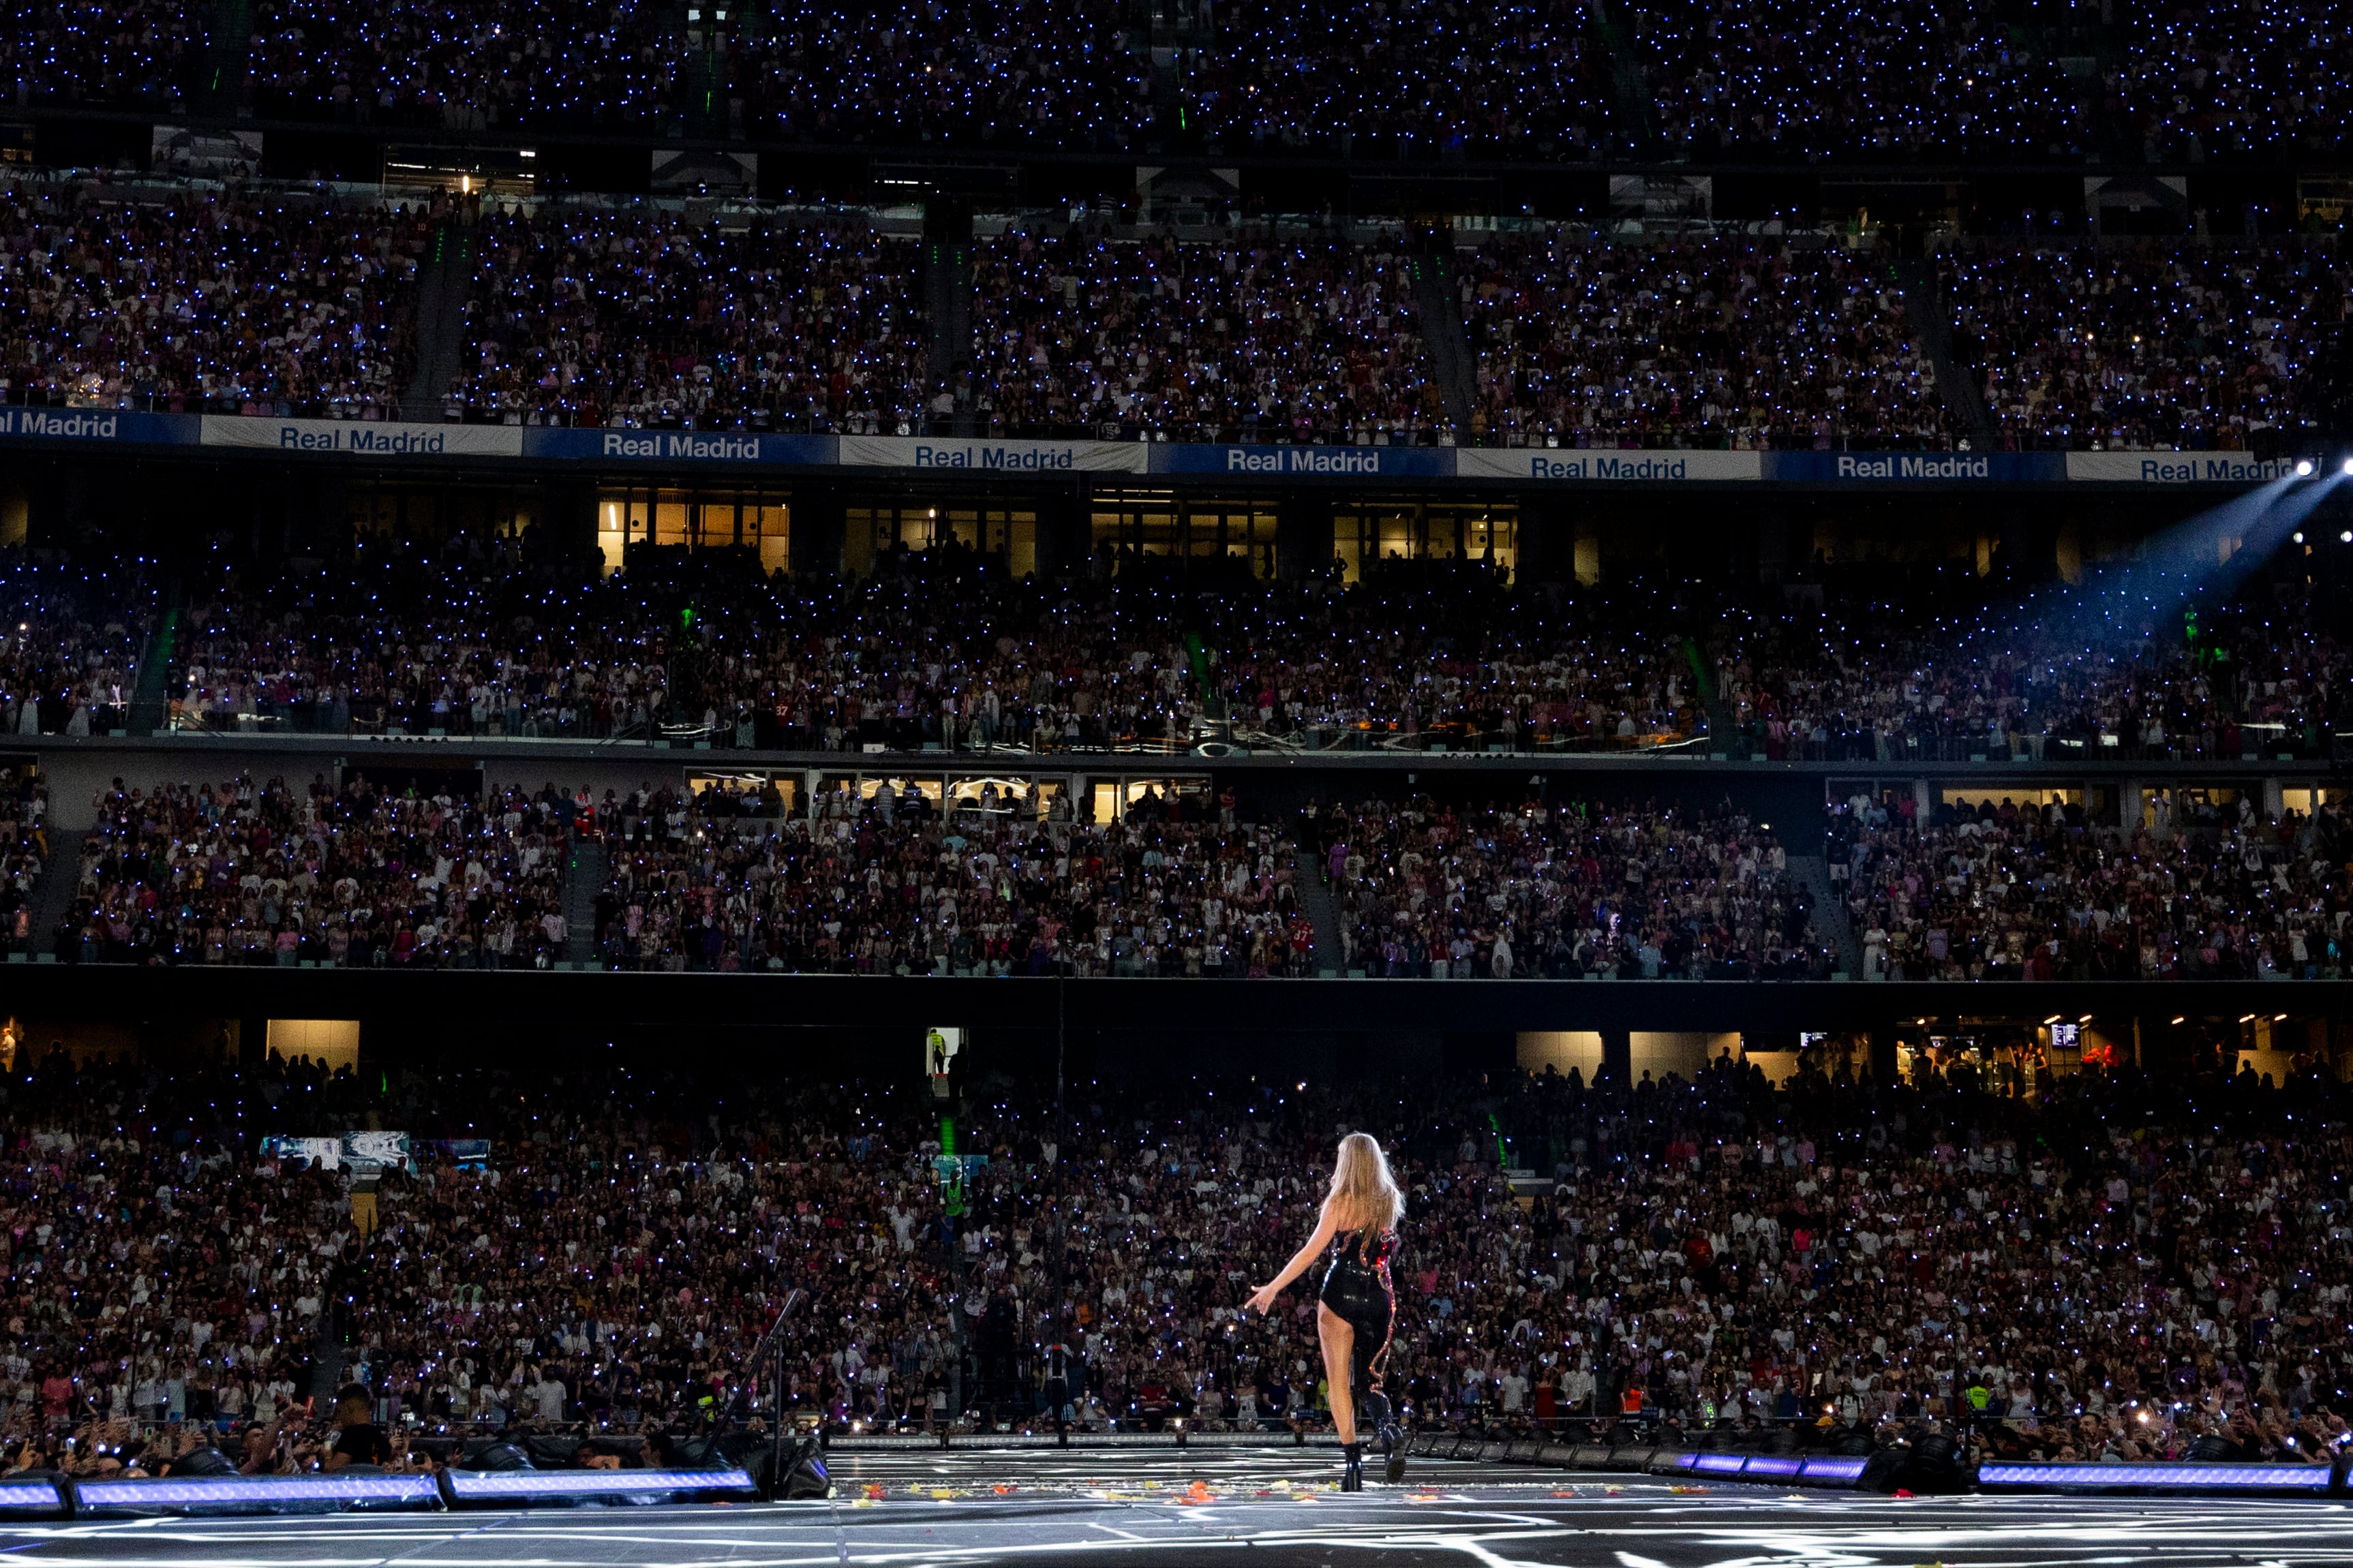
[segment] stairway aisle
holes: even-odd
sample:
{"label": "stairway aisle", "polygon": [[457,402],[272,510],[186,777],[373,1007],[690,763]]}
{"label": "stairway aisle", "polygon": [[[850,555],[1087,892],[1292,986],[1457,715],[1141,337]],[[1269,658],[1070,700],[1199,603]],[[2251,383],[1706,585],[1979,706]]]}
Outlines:
{"label": "stairway aisle", "polygon": [[1862,952],[1843,900],[1830,879],[1826,857],[1790,855],[1787,861],[1789,874],[1808,891],[1810,917],[1817,934],[1831,942],[1844,977],[1851,979],[1862,978]]}
{"label": "stairway aisle", "polygon": [[1615,151],[1651,159],[1659,153],[1654,98],[1641,47],[1625,20],[1613,15],[1606,0],[1589,0],[1590,18],[1607,56],[1618,117],[1607,142]]}
{"label": "stairway aisle", "polygon": [[445,221],[436,233],[433,249],[420,273],[416,309],[417,366],[402,401],[402,416],[414,423],[442,420],[444,397],[463,371],[467,342],[467,312],[478,236],[471,226],[454,218]]}
{"label": "stairway aisle", "polygon": [[53,953],[55,931],[58,921],[69,911],[79,886],[81,850],[88,833],[84,830],[61,830],[51,825],[46,832],[49,850],[35,889],[30,940],[35,955]]}
{"label": "stairway aisle", "polygon": [[596,942],[596,899],[607,883],[608,873],[608,854],[603,843],[575,838],[572,843],[564,895],[564,911],[567,928],[566,959],[576,969],[597,968],[599,961]]}
{"label": "stairway aisle", "polygon": [[1451,229],[1440,229],[1411,259],[1412,284],[1431,373],[1440,391],[1448,418],[1461,441],[1468,441],[1476,397],[1475,363],[1469,346],[1457,295]]}
{"label": "stairway aisle", "polygon": [[1894,262],[1893,271],[1915,336],[1935,375],[1940,398],[1975,450],[1991,450],[1996,433],[1981,398],[1977,376],[1953,358],[1949,309],[1937,285],[1934,262],[1922,258]]}
{"label": "stairway aisle", "polygon": [[192,59],[193,79],[186,83],[188,102],[199,112],[215,118],[232,118],[251,110],[249,59],[256,9],[254,0],[219,0],[208,12],[205,47]]}
{"label": "stairway aisle", "polygon": [[1345,953],[1335,904],[1324,881],[1321,859],[1314,848],[1303,847],[1294,849],[1293,885],[1301,908],[1308,915],[1314,931],[1314,958],[1319,977],[1340,978],[1345,966]]}
{"label": "stairway aisle", "polygon": [[167,730],[171,696],[170,678],[183,619],[179,585],[174,582],[168,592],[169,605],[147,638],[135,670],[127,726],[129,736],[151,736]]}

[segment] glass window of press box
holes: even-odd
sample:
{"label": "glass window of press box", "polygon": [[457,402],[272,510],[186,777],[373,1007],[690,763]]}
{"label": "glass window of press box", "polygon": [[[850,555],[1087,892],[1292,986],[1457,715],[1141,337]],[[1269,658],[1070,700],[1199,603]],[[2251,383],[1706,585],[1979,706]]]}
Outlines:
{"label": "glass window of press box", "polygon": [[887,783],[902,809],[981,820],[995,818],[1007,822],[1033,820],[1046,813],[1073,787],[1070,779],[987,775],[955,777],[909,773],[823,774],[811,795],[795,806],[820,816],[831,809],[849,810],[849,802],[870,803]]}
{"label": "glass window of press box", "polygon": [[1437,560],[1483,562],[1508,574],[1516,567],[1516,512],[1509,508],[1452,505],[1402,500],[1392,503],[1345,504],[1335,509],[1334,551],[1344,582],[1360,583],[1366,569],[1377,562]]}
{"label": "glass window of press box", "polygon": [[1024,577],[1035,571],[1037,555],[1037,518],[1035,510],[926,504],[847,507],[844,516],[843,568],[852,575],[864,575],[895,549],[918,553],[952,542],[966,549],[999,559],[1012,576]]}
{"label": "glass window of press box", "polygon": [[597,538],[606,573],[620,570],[632,545],[741,550],[756,554],[763,572],[773,572],[789,567],[789,509],[783,495],[751,492],[708,492],[678,489],[638,487],[603,491],[598,500]]}
{"label": "glass window of press box", "polygon": [[1272,505],[1195,500],[1162,493],[1098,499],[1092,511],[1092,549],[1099,557],[1108,552],[1114,558],[1166,557],[1219,562],[1225,570],[1245,569],[1255,577],[1271,579],[1277,571],[1277,516]]}

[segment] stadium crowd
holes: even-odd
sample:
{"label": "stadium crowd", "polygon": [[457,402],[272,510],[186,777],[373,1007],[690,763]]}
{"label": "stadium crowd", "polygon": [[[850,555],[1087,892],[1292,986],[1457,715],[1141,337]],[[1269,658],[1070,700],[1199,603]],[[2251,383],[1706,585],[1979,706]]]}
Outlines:
{"label": "stadium crowd", "polygon": [[[740,563],[670,561],[652,552],[608,576],[573,560],[551,566],[520,541],[463,533],[441,541],[368,534],[332,575],[221,576],[193,595],[174,674],[181,723],[205,728],[605,738],[690,728],[724,745],[812,750],[1065,750],[1189,741],[1214,710],[1275,734],[1425,743],[1617,747],[1690,736],[1704,724],[1680,647],[1641,630],[1672,595],[1632,587],[1590,602],[1551,591],[1511,592],[1489,573],[1440,584],[1376,572],[1358,588],[1240,584],[1213,602],[1139,572],[1130,582],[1107,554],[1064,579],[1018,578],[959,544],[886,557],[866,579],[767,576]],[[694,609],[695,637],[681,647],[675,617]],[[1187,637],[1204,645],[1198,669]]]}
{"label": "stadium crowd", "polygon": [[[1229,583],[1210,597],[1106,552],[1074,572],[1015,579],[961,542],[882,556],[866,578],[764,574],[746,563],[642,553],[611,574],[510,538],[459,534],[438,541],[367,533],[335,574],[225,574],[193,595],[173,673],[179,724],[201,728],[607,738],[693,732],[721,746],[808,751],[1096,751],[1231,737],[1259,745],[1541,752],[1688,745],[1773,760],[2326,757],[2353,686],[2327,583],[2135,609],[2119,626],[2103,578],[2014,596],[1963,568],[1897,590],[1868,573],[1827,568],[1820,599],[1633,577],[1597,594],[1481,571],[1426,572],[1373,563],[1359,582]],[[75,687],[83,708],[111,696],[136,650],[116,644]],[[123,608],[75,611],[129,627],[144,613],[133,586]],[[50,732],[71,721],[61,704],[35,713]],[[101,702],[90,726],[113,728]]]}
{"label": "stadium crowd", "polygon": [[940,141],[1009,143],[1064,136],[1106,151],[1129,145],[1153,120],[1152,73],[1122,4],[987,10],[955,4],[891,14],[818,4],[739,11],[732,26],[723,6],[684,14],[645,5],[523,7],[501,0],[436,8],[381,0],[277,0],[264,6],[248,67],[256,102],[273,114],[464,130],[501,127],[565,131],[692,126],[761,139],[904,144]]}
{"label": "stadium crowd", "polygon": [[218,785],[113,786],[97,800],[97,826],[83,837],[78,889],[55,934],[59,956],[82,963],[322,965],[339,967],[544,967],[569,953],[563,899],[573,801],[546,793],[478,800],[378,791],[356,774],[338,792],[318,778],[306,788],[242,778]]}
{"label": "stadium crowd", "polygon": [[2146,12],[2127,36],[2126,54],[2105,71],[2103,85],[2116,114],[2136,133],[2144,154],[2174,161],[2324,155],[2342,150],[2348,132],[2342,68],[2353,41],[2343,8],[2326,3],[2251,10],[2205,1]]}
{"label": "stadium crowd", "polygon": [[[1856,967],[1863,980],[2334,979],[2344,973],[2353,834],[2337,803],[2267,817],[2250,795],[2154,792],[2130,826],[2099,826],[2078,801],[1920,804],[1909,792],[1841,803],[1816,886],[1841,899],[1856,952],[1841,953],[1771,828],[1733,810],[1584,802],[1314,802],[1285,815],[1250,810],[1233,795],[1147,788],[1108,822],[1067,793],[961,784],[942,802],[934,784],[836,784],[790,804],[777,789],[512,792],[488,800],[378,790],[356,775],[342,792],[249,780],[107,790],[80,849],[76,892],[52,931],[30,926],[47,849],[45,794],[21,784],[5,819],[14,952],[52,951],[63,963],[485,969],[571,966],[681,972],[1213,977],[1819,979]],[[602,881],[571,879],[574,848],[602,854]],[[1333,926],[1318,937],[1316,908],[1328,896]]]}
{"label": "stadium crowd", "polygon": [[1722,605],[1709,637],[1726,719],[1748,753],[1777,761],[2100,757],[2161,760],[2324,757],[2347,721],[2348,668],[2328,587],[2291,581],[2231,600],[2201,603],[2154,574],[2125,573],[2116,584],[2054,587],[2013,604],[1888,594],[1861,582],[1825,595],[1820,606]]}
{"label": "stadium crowd", "polygon": [[12,103],[51,102],[176,107],[206,47],[207,10],[153,0],[100,0],[85,5],[62,5],[50,0],[16,0],[0,10],[0,90]]}
{"label": "stadium crowd", "polygon": [[35,923],[37,892],[50,854],[47,828],[47,791],[39,779],[20,777],[8,778],[0,788],[0,951],[9,954],[31,954],[38,944]]}
{"label": "stadium crowd", "polygon": [[232,574],[193,597],[173,662],[175,721],[195,728],[284,727],[311,731],[607,737],[633,731],[641,737],[670,711],[662,635],[665,606],[621,576],[559,588],[528,562],[521,541],[470,533],[435,542],[392,534],[363,535],[335,574],[247,584]]}
{"label": "stadium crowd", "polygon": [[0,735],[103,734],[124,726],[141,647],[156,616],[155,595],[147,563],[141,561],[78,560],[56,552],[38,556],[21,549],[0,550]]}
{"label": "stadium crowd", "polygon": [[791,218],[732,230],[659,209],[618,211],[545,205],[491,217],[481,235],[474,368],[448,402],[452,416],[503,423],[902,434],[961,423],[987,435],[1430,442],[1448,423],[1429,368],[1396,238],[1362,247],[1330,232],[1269,231],[1211,246],[1157,236],[1115,240],[1107,229],[1012,230],[976,247],[970,353],[945,380],[933,375],[915,244],[845,223]]}
{"label": "stadium crowd", "polygon": [[1951,307],[1954,356],[1981,381],[1984,407],[2012,445],[2070,449],[2244,449],[2254,432],[2295,425],[2299,406],[2310,406],[2325,334],[2344,317],[2348,276],[2334,249],[2292,246],[2258,248],[1969,248],[1939,255],[1939,287]]}
{"label": "stadium crowd", "polygon": [[944,808],[913,787],[901,794],[886,781],[863,801],[843,788],[818,795],[805,815],[737,816],[725,803],[639,792],[620,805],[621,843],[610,851],[611,882],[597,902],[597,952],[607,968],[828,972],[859,973],[1283,976],[1312,973],[1313,929],[1295,900],[1292,846],[1269,827],[1235,822],[1229,803],[1216,818],[1151,790],[1115,825],[1074,824],[1071,798],[1058,795],[1041,818],[1033,802],[986,784]]}
{"label": "stadium crowd", "polygon": [[927,347],[914,241],[877,235],[861,223],[761,223],[733,230],[656,208],[621,211],[549,205],[492,216],[481,229],[473,328],[478,347],[464,386],[451,390],[450,413],[499,423],[889,433],[924,415]]}
{"label": "stadium crowd", "polygon": [[2080,805],[1983,801],[1971,809],[1937,808],[1924,824],[1912,800],[1850,802],[1834,818],[1834,878],[1847,881],[1851,922],[1862,943],[1864,978],[2175,979],[2313,978],[2343,974],[2353,832],[2337,804],[2268,819],[2244,794],[2225,806],[2185,797],[2179,816],[2172,796],[2158,794],[2129,830],[2086,831]]}
{"label": "stadium crowd", "polygon": [[396,414],[414,362],[414,274],[430,242],[436,213],[427,204],[344,207],[291,195],[221,194],[166,187],[133,194],[101,184],[0,180],[0,401],[64,406],[380,419]]}
{"label": "stadium crowd", "polygon": [[1927,157],[2077,159],[2093,145],[2087,89],[2071,79],[2047,37],[2019,26],[2042,6],[2013,0],[1947,0],[1924,5],[1849,6],[1825,11],[1784,0],[1644,0],[1627,8],[1628,27],[1645,61],[1658,134],[1667,145],[1698,159],[1893,160]]}
{"label": "stadium crowd", "polygon": [[957,0],[887,15],[829,3],[778,10],[774,24],[754,36],[741,28],[731,40],[729,88],[743,106],[730,116],[762,133],[795,140],[880,142],[1049,143],[1103,152],[1140,146],[1155,126],[1155,75],[1142,8],[1124,0],[1090,0],[1079,5],[1026,3],[987,7]]}
{"label": "stadium crowd", "polygon": [[1155,236],[1127,243],[1075,225],[1065,233],[1013,231],[978,247],[975,273],[971,403],[990,433],[1216,440],[1431,443],[1449,421],[1429,367],[1401,237],[1388,235],[1361,247],[1335,233],[1263,230],[1209,244]]}
{"label": "stadium crowd", "polygon": [[[703,1409],[770,1408],[843,1426],[991,1422],[1103,1426],[1316,1425],[1324,1403],[1308,1291],[1246,1321],[1238,1305],[1311,1227],[1337,1133],[1362,1128],[1388,1144],[1408,1194],[1388,1379],[1414,1425],[1531,1433],[1635,1417],[1710,1445],[1761,1442],[1770,1422],[1810,1443],[1936,1425],[1990,1452],[2136,1459],[2186,1454],[2324,1463],[2346,1436],[2345,1248],[2327,1167],[2343,1153],[2342,1090],[2325,1076],[2262,1084],[2211,1052],[2178,1083],[2122,1068],[2002,1081],[1923,1062],[1904,1084],[1802,1069],[1778,1086],[1726,1054],[1696,1076],[1612,1085],[1556,1077],[1076,1083],[1066,1100],[994,1073],[967,1084],[958,1116],[958,1191],[943,1194],[935,1109],[919,1084],[828,1083],[593,1054],[549,1070],[424,1060],[332,1079],[309,1062],[142,1066],[11,1043],[0,1419],[24,1466],[130,1459],[216,1439],[262,1468],[304,1467],[325,1445],[290,1448],[313,1389],[357,1380],[413,1464],[447,1431],[676,1433]],[[383,1168],[364,1207],[348,1170],[319,1171],[261,1140],[340,1132],[362,1121],[407,1133],[415,1168]],[[778,1322],[783,1379],[754,1353]]]}
{"label": "stadium crowd", "polygon": [[1883,268],[1834,249],[1801,251],[1745,240],[1711,240],[1644,248],[1578,244],[1559,232],[1487,243],[1465,262],[1460,285],[1464,329],[1477,365],[1472,437],[1482,444],[1595,447],[1695,446],[1747,448],[1949,446],[1956,431],[1897,291]]}
{"label": "stadium crowd", "polygon": [[1293,0],[1249,0],[1216,8],[1213,39],[1179,59],[1185,110],[1215,147],[1261,152],[1297,150],[1417,160],[1463,156],[1576,158],[1635,145],[1641,130],[1613,92],[1609,49],[1579,16],[1525,2],[1472,7],[1436,0],[1377,6]]}
{"label": "stadium crowd", "polygon": [[[2325,400],[2319,346],[2347,300],[2345,269],[2324,242],[2256,247],[2175,242],[2044,247],[1966,239],[1938,251],[1935,289],[1907,301],[1883,258],[1796,237],[1605,240],[1569,227],[1531,227],[1445,255],[1395,230],[1358,233],[1324,222],[1241,222],[1208,238],[1097,222],[1023,221],[975,241],[968,352],[933,342],[939,289],[923,282],[917,242],[880,232],[865,211],[744,205],[717,215],[673,199],[338,203],[305,189],[24,179],[0,182],[0,403],[368,419],[396,417],[415,374],[418,268],[446,245],[471,247],[460,374],[440,394],[447,419],[520,425],[1223,441],[1794,448],[1947,447],[1970,439],[1975,412],[1947,406],[1915,311],[1935,310],[2003,446],[2073,449],[2233,448],[2311,425]],[[1469,363],[1452,394],[1432,339],[1415,271],[1454,279]]]}
{"label": "stadium crowd", "polygon": [[1387,159],[1574,158],[1653,152],[1700,161],[2083,160],[2126,144],[2153,163],[2309,156],[2341,148],[2346,21],[2336,6],[2317,3],[2250,13],[2210,1],[2112,15],[2034,0],[1953,0],[1815,11],[1780,0],[1661,0],[1566,16],[1535,5],[1310,4],[1301,0],[1144,7],[1125,0],[985,12],[965,3],[883,14],[818,4],[743,9],[475,1],[437,9],[401,0],[267,0],[251,16],[245,47],[208,37],[214,17],[131,0],[66,5],[17,0],[0,32],[0,91],[20,105],[177,107],[226,95],[269,119],[340,120],[391,128],[700,131],[768,142],[1135,148],[1176,135],[1223,153],[1310,151]]}
{"label": "stadium crowd", "polygon": [[1377,800],[1309,816],[1342,918],[1341,938],[1349,971],[1392,977],[1820,978],[1833,967],[1808,922],[1804,900],[1787,876],[1787,856],[1767,827],[1734,812],[1619,811],[1534,799],[1517,806],[1452,807],[1424,797],[1395,806]]}
{"label": "stadium crowd", "polygon": [[681,40],[651,6],[559,4],[525,9],[501,0],[475,0],[455,6],[426,6],[405,0],[263,0],[257,7],[247,72],[256,108],[275,117],[306,120],[336,118],[389,126],[410,124],[461,129],[537,123],[659,122],[677,110],[682,87]]}

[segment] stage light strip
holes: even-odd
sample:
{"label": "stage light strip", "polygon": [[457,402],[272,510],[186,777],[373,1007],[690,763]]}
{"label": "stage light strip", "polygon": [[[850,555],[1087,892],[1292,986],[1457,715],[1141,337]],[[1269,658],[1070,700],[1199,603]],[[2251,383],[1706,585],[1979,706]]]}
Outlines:
{"label": "stage light strip", "polygon": [[2237,1490],[2253,1489],[2326,1493],[2331,1489],[2332,1469],[2327,1467],[2224,1464],[2133,1464],[2067,1463],[2025,1464],[1994,1462],[1982,1465],[1978,1472],[1979,1486],[2159,1488]]}
{"label": "stage light strip", "polygon": [[1753,1456],[1748,1458],[1742,1473],[1746,1476],[1784,1478],[1798,1477],[1801,1472],[1801,1461],[1795,1457],[1782,1456]]}
{"label": "stage light strip", "polygon": [[1852,1482],[1860,1479],[1867,1461],[1864,1458],[1846,1456],[1822,1456],[1805,1458],[1802,1462],[1799,1473],[1801,1479]]}
{"label": "stage light strip", "polygon": [[313,1477],[259,1477],[195,1480],[151,1479],[76,1481],[74,1485],[78,1504],[84,1509],[156,1508],[297,1502],[411,1502],[429,1505],[438,1501],[438,1493],[431,1475],[340,1477],[323,1475]]}
{"label": "stage light strip", "polygon": [[0,1481],[0,1512],[57,1512],[63,1507],[57,1485],[47,1479]]}
{"label": "stage light strip", "polygon": [[581,1497],[692,1491],[751,1491],[754,1486],[749,1474],[741,1468],[722,1470],[649,1469],[544,1472],[476,1472],[453,1469],[446,1473],[452,1497],[465,1500],[529,1497]]}
{"label": "stage light strip", "polygon": [[1697,1473],[1725,1475],[1739,1474],[1746,1461],[1744,1456],[1729,1453],[1702,1453],[1694,1456],[1691,1468]]}

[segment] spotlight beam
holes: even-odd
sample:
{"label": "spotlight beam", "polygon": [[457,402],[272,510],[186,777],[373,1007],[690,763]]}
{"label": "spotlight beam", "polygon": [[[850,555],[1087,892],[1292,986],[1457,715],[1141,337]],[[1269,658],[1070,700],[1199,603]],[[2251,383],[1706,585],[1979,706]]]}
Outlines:
{"label": "spotlight beam", "polygon": [[[2072,642],[2078,656],[2128,657],[2143,641],[2142,626],[2164,626],[2195,599],[2228,596],[2275,552],[2345,476],[2335,472],[2314,483],[2305,475],[2286,473],[2169,528],[2151,541],[2137,560],[2097,570],[2081,586],[2057,585],[2029,594],[2005,617],[1998,613],[1982,627],[1987,650],[2016,648],[2028,637]],[[2237,541],[2226,558],[2224,545]]]}

